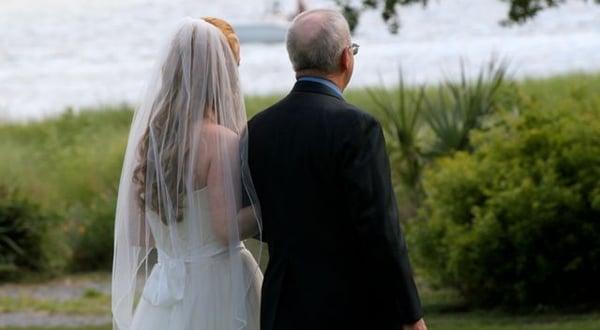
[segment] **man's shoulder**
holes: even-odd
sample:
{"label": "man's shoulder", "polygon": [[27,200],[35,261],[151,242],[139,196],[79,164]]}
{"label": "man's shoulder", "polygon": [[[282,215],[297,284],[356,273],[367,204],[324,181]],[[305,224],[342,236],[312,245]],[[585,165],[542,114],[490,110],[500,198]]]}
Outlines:
{"label": "man's shoulder", "polygon": [[326,114],[326,118],[337,124],[336,126],[343,127],[347,127],[357,125],[366,125],[378,123],[377,119],[372,115],[356,106],[341,99],[327,95],[313,94],[308,97],[296,95],[292,93],[264,110],[256,114],[249,122],[249,127],[255,126],[268,121],[279,111],[296,107],[300,108],[311,107],[316,108]]}
{"label": "man's shoulder", "polygon": [[338,125],[336,126],[347,129],[351,129],[355,128],[375,125],[379,125],[378,120],[371,114],[352,104],[342,101],[341,106],[338,108],[334,109],[336,119],[335,121]]}
{"label": "man's shoulder", "polygon": [[282,107],[282,104],[284,104],[286,100],[289,96],[285,97],[274,104],[257,113],[251,118],[249,119],[248,123],[248,127],[250,128],[270,117],[276,110]]}

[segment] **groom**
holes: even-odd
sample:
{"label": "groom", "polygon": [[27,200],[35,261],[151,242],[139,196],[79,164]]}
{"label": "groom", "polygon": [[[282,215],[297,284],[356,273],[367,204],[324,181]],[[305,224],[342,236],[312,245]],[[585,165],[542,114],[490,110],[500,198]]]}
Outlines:
{"label": "groom", "polygon": [[373,117],[345,101],[342,94],[351,78],[358,45],[352,44],[347,22],[339,12],[327,10],[312,10],[299,15],[288,30],[287,49],[297,77],[297,82],[289,95],[278,103],[255,116],[249,123],[249,164],[262,211],[264,241],[268,243],[270,258],[263,285],[261,315],[261,330],[359,330],[426,329],[416,288],[413,279],[405,242],[399,227],[396,203],[390,179],[390,170],[381,127]]}

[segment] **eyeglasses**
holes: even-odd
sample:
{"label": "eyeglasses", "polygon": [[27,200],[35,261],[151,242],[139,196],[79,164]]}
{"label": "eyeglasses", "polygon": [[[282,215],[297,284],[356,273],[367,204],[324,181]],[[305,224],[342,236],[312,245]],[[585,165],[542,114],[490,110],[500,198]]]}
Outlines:
{"label": "eyeglasses", "polygon": [[351,51],[353,55],[357,55],[359,51],[360,45],[355,43],[352,43],[350,47],[349,48]]}

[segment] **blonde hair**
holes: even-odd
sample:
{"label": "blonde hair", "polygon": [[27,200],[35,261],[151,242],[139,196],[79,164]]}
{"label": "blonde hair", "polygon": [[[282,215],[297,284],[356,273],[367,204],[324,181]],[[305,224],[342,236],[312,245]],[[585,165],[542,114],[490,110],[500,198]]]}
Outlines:
{"label": "blonde hair", "polygon": [[226,21],[222,19],[213,17],[202,17],[203,20],[216,27],[222,32],[225,37],[236,60],[239,66],[241,58],[240,55],[240,43],[238,38],[232,26]]}
{"label": "blonde hair", "polygon": [[[191,19],[186,21],[175,34],[161,69],[161,83],[152,103],[148,125],[138,145],[138,154],[139,162],[133,173],[133,181],[137,186],[138,204],[144,213],[146,206],[155,212],[172,209],[167,205],[161,205],[166,202],[176,205],[173,216],[178,221],[182,221],[186,192],[187,168],[193,161],[193,151],[190,133],[194,125],[215,112],[220,124],[237,132],[237,118],[233,115],[223,118],[226,111],[233,112],[237,109],[243,109],[242,99],[235,98],[240,95],[235,56],[229,56],[230,43],[210,23],[199,19]],[[161,179],[147,181],[149,171],[153,173],[161,171]],[[214,70],[207,69],[202,63],[212,63]],[[165,224],[169,224],[163,213],[160,220]],[[199,56],[203,48],[207,48],[205,56]],[[214,85],[212,91],[207,88]],[[231,55],[236,53],[232,50]]]}

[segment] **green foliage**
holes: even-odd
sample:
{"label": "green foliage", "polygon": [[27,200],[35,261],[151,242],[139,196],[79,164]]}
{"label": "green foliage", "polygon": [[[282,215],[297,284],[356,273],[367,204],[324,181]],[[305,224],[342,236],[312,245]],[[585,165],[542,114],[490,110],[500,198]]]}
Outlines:
{"label": "green foliage", "polygon": [[[540,12],[545,9],[556,7],[566,2],[566,0],[501,0],[510,3],[507,19],[500,22],[504,25],[521,24],[534,17]],[[600,0],[592,0],[596,3],[600,3]],[[587,2],[589,0],[582,0]]]}
{"label": "green foliage", "polygon": [[[381,16],[391,33],[397,33],[401,24],[397,7],[417,4],[421,4],[426,7],[431,0],[361,0],[361,6],[357,6],[354,1],[348,0],[334,0],[337,5],[341,8],[349,23],[351,30],[354,31],[358,24],[362,12],[369,9],[376,9],[381,11]],[[566,2],[566,0],[500,0],[500,1],[509,3],[509,8],[506,19],[499,22],[505,26],[516,24],[522,24],[536,16],[539,12],[552,7],[557,7]],[[592,0],[596,3],[600,4],[600,0]],[[589,0],[581,0],[586,2]]]}
{"label": "green foliage", "polygon": [[[113,107],[84,110],[78,113],[69,110],[57,117],[30,123],[0,123],[0,182],[17,188],[31,200],[40,205],[38,209],[41,224],[34,228],[41,233],[34,240],[46,241],[46,236],[52,237],[48,247],[37,241],[38,248],[48,251],[61,251],[48,260],[52,265],[36,270],[57,272],[66,267],[72,271],[110,270],[112,263],[114,215],[121,168],[133,112],[130,106]],[[246,105],[248,114],[254,114],[274,103],[278,96],[248,98]],[[0,277],[16,268],[3,260],[4,253],[0,250],[0,270]],[[43,235],[43,228],[48,223],[56,224],[49,235]],[[8,207],[13,203],[20,203],[19,199],[8,199],[2,204]]]}
{"label": "green foliage", "polygon": [[71,208],[93,205],[98,195],[104,195],[110,191],[115,191],[121,166],[132,113],[126,106],[115,108],[102,108],[95,111],[83,111],[77,114],[69,111],[58,117],[38,122],[6,124],[0,126],[0,181],[17,187],[42,205],[60,210],[59,214],[66,216]]}
{"label": "green foliage", "polygon": [[350,0],[334,0],[337,6],[340,7],[342,13],[346,19],[350,27],[353,32],[358,25],[361,11],[352,5]]}
{"label": "green foliage", "polygon": [[112,257],[112,224],[114,220],[114,206],[125,146],[132,114],[130,109],[124,106],[76,113],[69,111],[58,117],[39,122],[7,124],[0,126],[0,181],[17,187],[42,206],[42,210],[50,210],[60,225],[56,234],[56,242],[63,242],[68,245],[70,252],[59,258],[71,264],[69,268],[76,270],[109,269]]}
{"label": "green foliage", "polygon": [[76,271],[83,271],[104,270],[108,271],[112,269],[114,242],[114,223],[116,207],[116,193],[105,196],[99,196],[93,205],[87,208],[83,208],[74,212],[76,221],[73,224],[71,237],[75,240],[72,244],[73,250],[72,264],[71,268]]}
{"label": "green foliage", "polygon": [[354,31],[359,24],[360,16],[365,10],[376,9],[381,8],[381,14],[382,18],[387,25],[390,32],[396,34],[400,27],[400,21],[396,7],[399,5],[409,5],[417,3],[423,4],[423,6],[427,5],[429,0],[362,0],[362,6],[356,6],[356,1],[346,0],[334,0],[336,4],[340,7],[349,24],[351,31]]}
{"label": "green foliage", "polygon": [[63,245],[52,241],[53,226],[57,219],[46,213],[37,205],[15,191],[10,191],[0,185],[0,281],[17,279],[23,275],[28,275],[38,272],[56,272],[62,265],[61,259],[65,257],[61,254]]}
{"label": "green foliage", "polygon": [[[461,63],[461,75],[458,81],[449,80],[437,87],[437,92],[423,88],[410,90],[405,87],[403,75],[400,73],[398,88],[394,90],[380,89],[367,89],[368,93],[375,106],[370,108],[379,115],[388,139],[388,146],[394,166],[395,176],[398,177],[403,188],[402,195],[407,196],[409,207],[414,209],[420,205],[423,196],[422,179],[423,168],[431,161],[438,157],[462,150],[471,150],[470,137],[471,130],[483,127],[486,119],[495,112],[501,100],[501,90],[506,84],[505,80],[507,69],[506,63],[491,60],[487,66],[481,69],[474,80],[468,79],[465,67]],[[410,217],[415,215],[409,211],[406,215]]]}
{"label": "green foliage", "polygon": [[425,114],[425,120],[435,136],[435,140],[429,151],[432,156],[446,155],[456,151],[466,150],[470,148],[469,134],[474,129],[481,128],[487,116],[493,114],[497,104],[499,90],[505,84],[507,69],[506,62],[498,62],[492,59],[487,66],[481,69],[475,80],[468,80],[465,66],[461,63],[461,71],[460,80],[456,82],[449,80],[442,85],[438,87],[437,98],[426,97],[427,110]]}
{"label": "green foliage", "polygon": [[418,263],[435,284],[457,288],[470,304],[478,306],[534,307],[540,305],[570,306],[574,304],[599,303],[600,287],[595,283],[600,276],[600,146],[600,97],[593,95],[583,99],[571,97],[547,107],[541,107],[534,102],[528,102],[531,108],[521,111],[521,115],[505,114],[495,127],[473,135],[474,153],[460,152],[438,160],[425,174],[425,190],[427,194],[420,216],[427,220],[411,228],[413,245],[416,251]]}
{"label": "green foliage", "polygon": [[417,205],[422,197],[421,176],[423,165],[423,158],[421,140],[422,116],[425,98],[424,89],[416,90],[408,90],[405,85],[403,76],[400,71],[398,88],[392,91],[385,89],[367,89],[367,93],[375,105],[372,109],[382,118],[383,129],[387,136],[388,146],[396,174],[402,184],[407,190],[411,203]]}
{"label": "green foliage", "polygon": [[27,312],[66,315],[93,316],[103,316],[110,313],[110,296],[93,289],[87,289],[82,296],[70,299],[50,299],[38,298],[24,295],[0,297],[0,313],[19,313]]}

